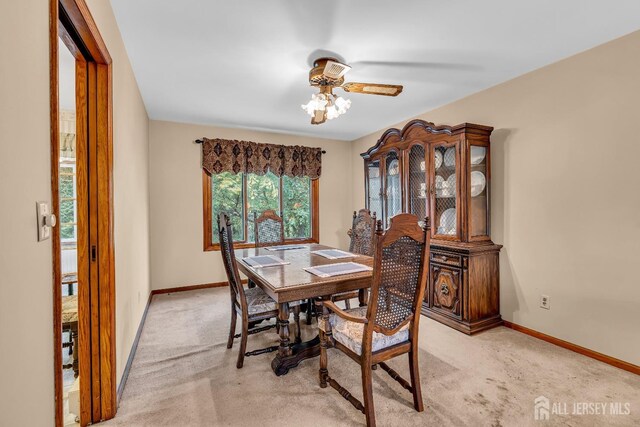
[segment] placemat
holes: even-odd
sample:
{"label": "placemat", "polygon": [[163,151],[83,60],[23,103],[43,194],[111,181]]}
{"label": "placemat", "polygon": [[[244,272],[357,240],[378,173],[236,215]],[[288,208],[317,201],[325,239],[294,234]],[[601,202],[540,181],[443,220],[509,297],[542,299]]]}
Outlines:
{"label": "placemat", "polygon": [[367,266],[362,264],[351,262],[347,262],[345,263],[340,263],[323,265],[321,266],[309,267],[303,268],[308,272],[321,277],[330,277],[348,274],[351,274],[368,271],[372,271],[372,267]]}
{"label": "placemat", "polygon": [[344,251],[336,249],[325,249],[321,250],[312,251],[311,253],[319,255],[328,259],[333,259],[352,258],[357,256],[357,255]]}
{"label": "placemat", "polygon": [[243,261],[252,267],[257,268],[274,266],[285,265],[290,264],[290,262],[285,261],[278,257],[273,255],[260,255],[258,256],[254,256],[242,258]]}

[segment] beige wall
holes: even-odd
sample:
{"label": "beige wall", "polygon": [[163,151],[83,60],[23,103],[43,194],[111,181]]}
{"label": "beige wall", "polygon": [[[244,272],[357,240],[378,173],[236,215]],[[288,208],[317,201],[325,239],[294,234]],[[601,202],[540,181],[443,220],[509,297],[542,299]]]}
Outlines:
{"label": "beige wall", "polygon": [[351,149],[349,142],[244,130],[156,121],[150,121],[151,226],[151,255],[152,287],[156,289],[217,282],[227,280],[219,251],[203,252],[203,221],[201,159],[201,147],[193,141],[202,137],[237,139],[268,143],[291,145],[296,144],[324,148],[327,152],[323,157],[323,169],[320,181],[320,241],[325,244],[343,247],[347,246],[346,230],[350,227],[352,213],[350,207],[352,198]]}
{"label": "beige wall", "polygon": [[[495,127],[492,137],[492,236],[494,241],[505,245],[501,253],[501,312],[504,319],[636,364],[640,364],[640,281],[635,270],[640,261],[640,144],[637,128],[640,106],[638,99],[640,92],[640,31],[419,116],[423,120],[452,125],[468,121]],[[376,142],[383,130],[353,142],[352,165],[354,188],[353,209],[364,203],[362,158],[358,155]],[[540,294],[550,295],[552,308],[548,311],[538,307]]]}
{"label": "beige wall", "polygon": [[45,426],[52,425],[54,410],[52,313],[52,261],[51,240],[37,243],[35,208],[36,200],[51,200],[50,166],[48,9],[46,1],[24,0],[19,2],[3,1],[0,8],[0,291],[0,426],[30,425]]}
{"label": "beige wall", "polygon": [[[38,426],[53,425],[54,413],[52,313],[52,261],[51,240],[37,244],[35,222],[35,200],[51,200],[50,165],[48,1],[24,0],[18,2],[3,1],[0,10],[0,143],[0,291],[0,393],[0,426]],[[114,107],[114,184],[117,303],[116,323],[117,377],[119,382],[149,291],[148,202],[148,120],[109,2],[104,0],[89,0],[88,4],[113,59]]]}

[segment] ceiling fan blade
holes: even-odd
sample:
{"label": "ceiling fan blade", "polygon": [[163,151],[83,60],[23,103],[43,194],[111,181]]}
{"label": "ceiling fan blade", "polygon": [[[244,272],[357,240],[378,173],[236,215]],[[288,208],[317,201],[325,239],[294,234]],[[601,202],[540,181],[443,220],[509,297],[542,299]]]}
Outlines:
{"label": "ceiling fan blade", "polygon": [[376,84],[378,83],[363,83],[349,82],[351,83],[346,83],[341,86],[346,92],[357,93],[370,94],[388,96],[396,96],[400,94],[403,89],[403,85]]}
{"label": "ceiling fan blade", "polygon": [[311,124],[316,125],[323,124],[326,120],[326,115],[325,115],[323,110],[316,110],[314,115],[311,120]]}
{"label": "ceiling fan blade", "polygon": [[477,65],[457,63],[437,62],[400,61],[355,61],[350,64],[353,66],[357,66],[392,67],[411,69],[451,70],[470,71],[477,71],[483,68]]}

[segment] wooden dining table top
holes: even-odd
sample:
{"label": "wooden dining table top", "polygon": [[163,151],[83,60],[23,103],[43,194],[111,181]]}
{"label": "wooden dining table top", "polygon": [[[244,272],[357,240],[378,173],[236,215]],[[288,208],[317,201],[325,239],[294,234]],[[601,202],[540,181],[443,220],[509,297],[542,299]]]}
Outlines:
{"label": "wooden dining table top", "polygon": [[[348,262],[353,262],[373,267],[373,257],[358,255],[349,258],[329,259],[311,252],[323,249],[337,249],[332,247],[318,244],[303,244],[303,248],[273,251],[266,248],[257,248],[237,249],[235,253],[239,270],[259,286],[272,298],[277,302],[281,303],[303,299],[330,295],[343,292],[367,288],[371,285],[372,271],[328,277],[320,277],[303,269],[309,267]],[[258,255],[275,255],[290,264],[268,267],[254,268],[242,260],[243,258]]]}

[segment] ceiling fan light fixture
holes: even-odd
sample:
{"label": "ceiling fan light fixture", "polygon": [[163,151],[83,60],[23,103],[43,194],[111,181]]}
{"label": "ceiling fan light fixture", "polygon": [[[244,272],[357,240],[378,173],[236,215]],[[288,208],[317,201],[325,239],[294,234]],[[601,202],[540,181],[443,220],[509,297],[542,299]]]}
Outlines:
{"label": "ceiling fan light fixture", "polygon": [[337,108],[339,113],[342,114],[346,113],[346,111],[350,108],[351,104],[351,100],[340,97],[337,97],[334,102],[334,103]]}
{"label": "ceiling fan light fixture", "polygon": [[307,112],[311,117],[315,116],[315,111],[324,111],[326,107],[329,102],[326,95],[322,93],[313,94],[311,100],[306,104],[301,105],[301,108]]}
{"label": "ceiling fan light fixture", "polygon": [[316,117],[317,112],[322,112],[322,114],[327,120],[331,120],[345,113],[351,107],[351,101],[337,96],[332,93],[321,93],[313,94],[310,101],[306,104],[301,105],[301,107],[311,118]]}

